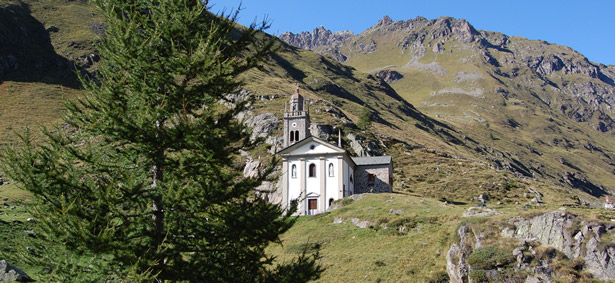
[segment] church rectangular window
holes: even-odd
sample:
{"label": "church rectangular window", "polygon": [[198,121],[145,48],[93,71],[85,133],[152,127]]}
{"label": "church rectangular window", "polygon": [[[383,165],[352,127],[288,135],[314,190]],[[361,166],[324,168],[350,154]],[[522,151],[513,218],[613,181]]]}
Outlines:
{"label": "church rectangular window", "polygon": [[309,169],[308,176],[311,177],[316,177],[316,166],[315,164],[311,164],[309,165]]}

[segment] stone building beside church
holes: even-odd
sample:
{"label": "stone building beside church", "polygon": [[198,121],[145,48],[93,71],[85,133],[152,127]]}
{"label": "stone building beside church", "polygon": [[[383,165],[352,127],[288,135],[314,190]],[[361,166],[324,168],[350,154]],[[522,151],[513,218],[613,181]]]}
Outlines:
{"label": "stone building beside church", "polygon": [[382,192],[392,192],[392,176],[393,170],[391,156],[365,157],[351,157],[341,146],[341,140],[335,145],[311,135],[309,113],[306,102],[298,90],[291,96],[283,117],[284,129],[283,143],[284,149],[278,152],[282,159],[282,173],[280,181],[280,191],[283,206],[289,206],[291,201],[295,199],[299,200],[298,215],[312,215],[326,211],[334,201],[357,193]]}

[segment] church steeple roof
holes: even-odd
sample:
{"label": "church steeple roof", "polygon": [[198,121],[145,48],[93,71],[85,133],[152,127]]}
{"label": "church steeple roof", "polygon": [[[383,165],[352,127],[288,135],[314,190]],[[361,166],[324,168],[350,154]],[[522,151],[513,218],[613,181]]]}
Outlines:
{"label": "church steeple roof", "polygon": [[294,94],[292,95],[291,96],[291,100],[295,99],[299,99],[299,97],[302,97],[299,91],[299,87],[297,83],[296,85],[296,89]]}

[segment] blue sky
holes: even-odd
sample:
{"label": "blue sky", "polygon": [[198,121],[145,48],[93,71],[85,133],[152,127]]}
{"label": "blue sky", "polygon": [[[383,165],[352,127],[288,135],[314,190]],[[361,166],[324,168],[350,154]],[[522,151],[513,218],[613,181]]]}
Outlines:
{"label": "blue sky", "polygon": [[303,31],[310,31],[314,28],[321,25],[333,31],[348,30],[359,33],[373,25],[384,16],[388,15],[394,20],[405,20],[421,16],[430,19],[446,16],[466,19],[477,29],[501,32],[510,36],[521,36],[530,39],[540,39],[552,43],[570,46],[586,56],[592,62],[615,65],[615,1],[611,0],[535,0],[531,1],[523,0],[480,1],[474,0],[383,0],[377,1],[349,0],[209,0],[214,12],[236,8],[242,3],[239,23],[247,25],[256,18],[260,21],[266,16],[273,23],[268,33],[276,35],[289,31],[296,33]]}

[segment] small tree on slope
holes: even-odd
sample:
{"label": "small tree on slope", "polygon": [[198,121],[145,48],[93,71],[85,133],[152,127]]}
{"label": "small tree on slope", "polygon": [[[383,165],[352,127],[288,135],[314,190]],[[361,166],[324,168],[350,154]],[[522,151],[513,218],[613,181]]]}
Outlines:
{"label": "small tree on slope", "polygon": [[[102,59],[98,81],[84,82],[89,95],[75,103],[69,103],[65,121],[71,130],[61,129],[46,133],[49,142],[37,148],[28,142],[24,150],[8,150],[4,157],[5,171],[37,197],[33,213],[41,220],[42,236],[49,241],[36,250],[39,263],[52,267],[51,280],[63,280],[86,270],[99,272],[104,279],[215,281],[228,282],[264,282],[305,281],[318,278],[322,268],[316,264],[317,252],[305,252],[293,261],[278,264],[264,249],[293,225],[295,205],[287,211],[256,196],[254,190],[270,171],[265,170],[259,178],[243,178],[233,164],[237,151],[249,143],[244,129],[234,118],[247,104],[240,102],[229,108],[220,106],[218,102],[239,89],[238,75],[256,66],[271,53],[272,40],[259,40],[255,37],[266,24],[239,31],[234,26],[234,18],[217,17],[208,12],[207,1],[193,0],[95,0],[106,19],[108,29],[99,47]],[[70,254],[88,257],[87,261],[70,260]]]}

